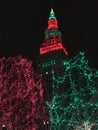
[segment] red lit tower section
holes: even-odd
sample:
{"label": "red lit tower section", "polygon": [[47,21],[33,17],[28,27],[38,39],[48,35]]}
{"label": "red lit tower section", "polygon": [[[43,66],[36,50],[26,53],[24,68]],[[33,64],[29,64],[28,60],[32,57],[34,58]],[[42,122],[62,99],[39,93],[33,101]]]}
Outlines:
{"label": "red lit tower section", "polygon": [[43,84],[45,91],[44,96],[45,94],[45,99],[47,100],[51,100],[52,98],[52,86],[51,88],[52,82],[52,69],[56,69],[55,70],[57,76],[63,73],[64,71],[63,64],[63,60],[67,59],[68,53],[66,49],[63,45],[62,42],[61,33],[58,29],[58,22],[55,16],[53,9],[51,9],[50,16],[48,22],[48,26],[45,31],[45,39],[40,48],[40,56],[36,58],[37,72],[38,73],[42,74],[43,76]]}
{"label": "red lit tower section", "polygon": [[47,53],[49,53],[53,51],[59,50],[63,50],[64,51],[66,55],[68,55],[68,51],[67,53],[65,46],[64,48],[62,44],[61,34],[59,30],[58,29],[58,22],[55,16],[53,9],[51,9],[50,16],[48,22],[48,26],[45,32],[45,40],[42,45],[40,49],[40,55]]}

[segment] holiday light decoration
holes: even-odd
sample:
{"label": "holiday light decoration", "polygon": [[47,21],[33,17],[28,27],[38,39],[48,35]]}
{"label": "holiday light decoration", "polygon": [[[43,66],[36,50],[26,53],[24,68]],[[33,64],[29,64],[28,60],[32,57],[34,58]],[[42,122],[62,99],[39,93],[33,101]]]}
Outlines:
{"label": "holiday light decoration", "polygon": [[50,51],[54,51],[58,50],[63,49],[66,55],[68,55],[67,50],[66,52],[66,47],[65,49],[61,43],[57,43],[57,44],[50,45],[46,47],[40,48],[40,54],[44,54],[50,52]]}
{"label": "holiday light decoration", "polygon": [[97,130],[98,128],[98,70],[93,69],[89,67],[88,60],[87,60],[84,52],[81,52],[73,58],[68,60],[63,61],[63,63],[62,67],[64,68],[64,72],[60,73],[62,74],[58,76],[55,68],[53,69],[52,70],[52,89],[52,101],[50,102],[48,101],[46,102],[49,107],[50,125],[50,130],[91,130],[91,128],[95,128]]}
{"label": "holiday light decoration", "polygon": [[44,63],[43,62],[41,67],[43,68],[48,67],[52,65],[55,65],[56,64],[56,60],[52,60]]}
{"label": "holiday light decoration", "polygon": [[40,49],[40,55],[44,54],[58,50],[63,50],[67,56],[68,54],[68,53],[66,49],[62,44],[61,35],[61,33],[58,29],[58,22],[55,16],[53,9],[51,9],[50,16],[48,22],[48,27],[46,28],[45,35],[45,40],[42,45]]}
{"label": "holiday light decoration", "polygon": [[23,56],[18,56],[20,57],[16,57],[2,58],[0,60],[0,127],[6,127],[7,129],[8,130],[35,130],[44,129],[44,122],[46,122],[48,118],[47,117],[47,110],[44,102],[43,95],[43,90],[41,82],[41,76],[37,76],[34,72],[32,65],[32,62],[24,58],[21,57]]}

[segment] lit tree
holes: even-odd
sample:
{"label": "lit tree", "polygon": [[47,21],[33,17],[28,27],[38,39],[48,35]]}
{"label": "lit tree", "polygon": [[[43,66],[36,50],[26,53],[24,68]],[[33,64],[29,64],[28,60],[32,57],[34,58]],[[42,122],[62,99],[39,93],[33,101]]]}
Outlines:
{"label": "lit tree", "polygon": [[91,128],[97,127],[96,129],[98,129],[97,124],[98,122],[98,97],[95,101],[95,95],[98,95],[98,71],[89,67],[88,62],[85,57],[85,53],[81,52],[78,55],[73,58],[69,60],[65,60],[63,63],[64,73],[62,73],[57,77],[55,69],[52,70],[53,80],[53,86],[52,84],[53,94],[52,101],[50,102],[47,101],[47,105],[49,106],[49,113],[51,122],[50,126],[51,130],[91,130]]}
{"label": "lit tree", "polygon": [[43,123],[45,119],[46,121],[47,115],[47,113],[46,108],[44,103],[43,94],[43,90],[41,82],[41,76],[37,76],[34,72],[32,65],[32,62],[20,56],[19,57],[1,58],[0,61],[0,127],[7,127],[7,130],[38,130],[43,127]]}

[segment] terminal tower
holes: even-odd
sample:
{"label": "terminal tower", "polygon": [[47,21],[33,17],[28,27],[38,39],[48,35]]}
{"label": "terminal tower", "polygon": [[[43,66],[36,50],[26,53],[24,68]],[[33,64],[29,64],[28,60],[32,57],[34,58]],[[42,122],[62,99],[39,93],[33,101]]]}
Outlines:
{"label": "terminal tower", "polygon": [[55,70],[57,76],[59,75],[61,75],[59,74],[63,72],[63,61],[68,57],[68,53],[65,47],[63,46],[62,41],[61,33],[58,28],[58,22],[55,16],[55,14],[52,8],[50,14],[48,21],[48,24],[46,30],[45,29],[45,34],[44,43],[43,41],[40,47],[40,54],[36,59],[36,71],[37,73],[42,75],[43,79],[43,86],[45,91],[44,92],[45,100],[51,101],[52,99],[52,86],[51,88],[52,82],[52,69],[56,69]]}

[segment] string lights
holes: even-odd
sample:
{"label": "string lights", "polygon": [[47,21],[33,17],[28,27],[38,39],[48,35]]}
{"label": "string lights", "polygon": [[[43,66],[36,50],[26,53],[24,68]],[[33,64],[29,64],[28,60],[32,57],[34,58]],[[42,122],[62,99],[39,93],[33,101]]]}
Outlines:
{"label": "string lights", "polygon": [[36,75],[34,72],[32,65],[32,62],[20,56],[18,57],[14,57],[4,58],[0,59],[0,127],[5,126],[6,126],[7,130],[31,130],[44,129],[44,121],[47,120],[47,110],[44,102],[43,95],[44,90],[43,90],[41,82],[41,77]]}
{"label": "string lights", "polygon": [[96,127],[94,128],[98,129],[98,124],[97,126],[98,120],[98,99],[97,101],[93,100],[94,96],[98,93],[98,71],[89,67],[88,62],[85,56],[85,53],[81,52],[73,58],[68,60],[63,61],[64,72],[60,76],[56,75],[56,72],[55,67],[52,71],[52,81],[53,79],[52,86],[51,86],[53,91],[52,96],[52,101],[50,102],[48,101],[46,102],[49,107],[50,125],[50,129],[53,130],[78,130],[82,129],[85,130],[91,130],[92,127]]}

